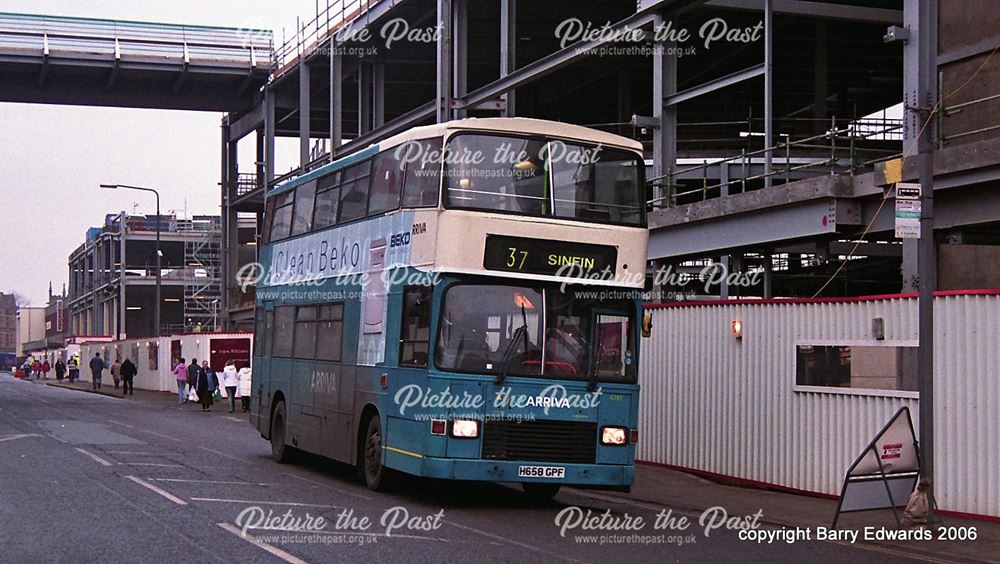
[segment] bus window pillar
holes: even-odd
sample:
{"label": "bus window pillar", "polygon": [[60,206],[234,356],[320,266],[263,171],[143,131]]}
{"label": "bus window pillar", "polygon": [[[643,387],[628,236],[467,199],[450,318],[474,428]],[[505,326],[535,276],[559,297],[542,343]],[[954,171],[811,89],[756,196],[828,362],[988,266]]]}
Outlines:
{"label": "bus window pillar", "polygon": [[[675,105],[665,106],[665,99],[677,92],[677,58],[671,54],[674,42],[658,41],[654,43],[653,58],[653,119],[655,124],[653,134],[653,177],[662,177],[675,167],[677,150],[676,143],[677,114]],[[663,186],[656,186],[652,199],[659,200],[664,196]],[[653,22],[654,30],[661,29],[664,24],[663,17],[658,17]]]}

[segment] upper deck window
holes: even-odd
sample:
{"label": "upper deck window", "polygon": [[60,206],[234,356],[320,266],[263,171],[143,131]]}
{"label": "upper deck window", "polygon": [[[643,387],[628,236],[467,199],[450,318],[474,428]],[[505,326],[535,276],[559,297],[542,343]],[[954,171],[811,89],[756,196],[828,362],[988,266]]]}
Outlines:
{"label": "upper deck window", "polygon": [[408,142],[402,149],[394,149],[400,151],[400,159],[405,162],[405,181],[402,200],[402,207],[436,207],[439,202],[439,197],[441,173],[441,156],[443,141],[439,138],[428,139]]}
{"label": "upper deck window", "polygon": [[393,210],[399,207],[405,167],[405,162],[397,158],[394,151],[384,151],[373,159],[370,196],[368,213],[371,215]]}
{"label": "upper deck window", "polygon": [[309,232],[312,227],[314,201],[316,190],[316,181],[314,180],[296,188],[294,199],[294,208],[290,235],[297,235]]}
{"label": "upper deck window", "polygon": [[342,172],[342,184],[340,190],[340,204],[338,223],[350,221],[364,217],[367,212],[369,185],[369,176],[371,168],[371,161],[367,160],[349,167]]}
{"label": "upper deck window", "polygon": [[450,140],[444,156],[446,203],[449,208],[481,210],[632,226],[644,226],[643,183],[643,165],[637,154],[618,149],[549,139],[500,135],[458,134]]}

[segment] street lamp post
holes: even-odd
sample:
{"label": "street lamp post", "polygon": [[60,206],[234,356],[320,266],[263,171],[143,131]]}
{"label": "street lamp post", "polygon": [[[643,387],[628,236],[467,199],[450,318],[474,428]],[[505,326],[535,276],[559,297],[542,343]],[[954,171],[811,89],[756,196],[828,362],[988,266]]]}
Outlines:
{"label": "street lamp post", "polygon": [[[154,316],[154,336],[159,337],[161,333],[161,324],[160,320],[161,304],[162,297],[161,296],[161,259],[160,236],[161,232],[160,219],[160,196],[157,190],[150,188],[136,186],[117,184],[101,184],[101,188],[108,189],[127,189],[151,192],[155,195],[156,199],[156,282]],[[123,266],[126,257],[122,256]]]}

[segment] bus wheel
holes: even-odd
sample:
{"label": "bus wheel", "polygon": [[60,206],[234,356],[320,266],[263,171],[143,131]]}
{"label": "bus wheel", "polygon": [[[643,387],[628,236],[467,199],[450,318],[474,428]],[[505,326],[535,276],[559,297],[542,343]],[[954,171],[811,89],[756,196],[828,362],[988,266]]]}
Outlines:
{"label": "bus wheel", "polygon": [[383,450],[381,425],[379,415],[374,415],[369,421],[363,446],[362,472],[368,489],[375,491],[386,491],[390,486],[394,471],[383,466]]}
{"label": "bus wheel", "polygon": [[275,407],[271,420],[270,439],[272,455],[272,459],[279,463],[286,463],[291,461],[291,447],[286,446],[285,439],[286,420],[285,413],[285,405],[284,401],[279,401]]}
{"label": "bus wheel", "polygon": [[527,482],[522,484],[523,491],[528,497],[534,500],[548,500],[554,497],[559,492],[560,488],[560,484],[542,483],[529,483]]}

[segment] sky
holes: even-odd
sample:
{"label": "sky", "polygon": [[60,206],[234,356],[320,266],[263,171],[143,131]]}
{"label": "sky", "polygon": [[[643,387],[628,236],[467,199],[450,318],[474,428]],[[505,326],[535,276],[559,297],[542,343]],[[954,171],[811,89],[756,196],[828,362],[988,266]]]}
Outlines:
{"label": "sky", "polygon": [[[106,213],[155,213],[155,202],[152,193],[100,190],[100,183],[130,184],[160,189],[162,213],[177,210],[177,214],[220,214],[220,123],[223,113],[171,111],[0,103],[0,292],[23,294],[34,305],[45,305],[50,280],[57,293],[67,281],[67,256],[83,242],[88,227],[103,225]],[[0,0],[0,12],[89,17],[274,30],[277,44],[281,41],[283,26],[291,35],[298,17],[311,20],[317,7],[314,0]],[[252,135],[240,143],[240,170],[253,171],[254,143]],[[276,170],[287,170],[294,162],[296,151],[293,139],[291,145],[278,145]]]}

